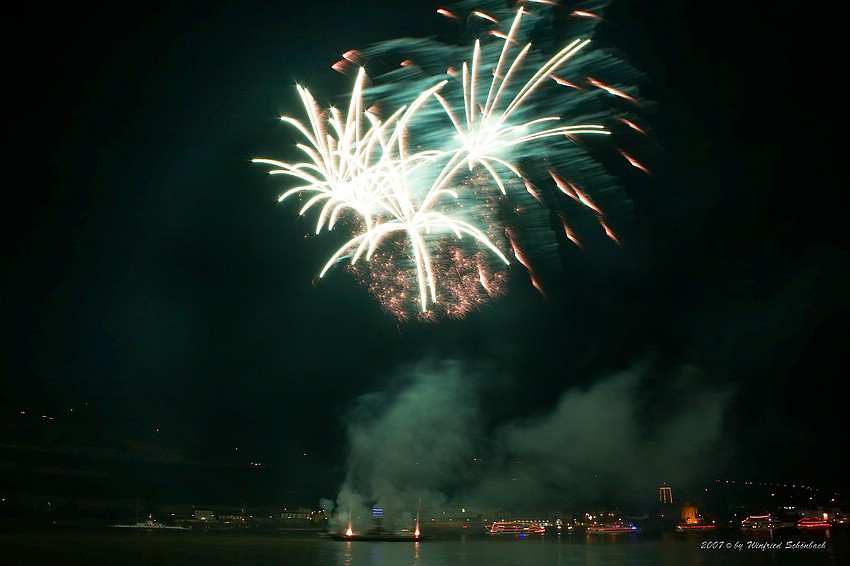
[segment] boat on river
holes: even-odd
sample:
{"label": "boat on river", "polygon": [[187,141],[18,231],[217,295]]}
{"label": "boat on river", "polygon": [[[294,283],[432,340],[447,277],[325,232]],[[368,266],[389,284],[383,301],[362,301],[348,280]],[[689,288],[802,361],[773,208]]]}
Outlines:
{"label": "boat on river", "polygon": [[522,521],[497,521],[485,527],[487,535],[519,535],[542,534],[546,533],[544,527],[532,522]]}
{"label": "boat on river", "polygon": [[379,525],[361,533],[355,533],[349,528],[345,533],[335,532],[328,533],[329,537],[335,540],[346,541],[398,542],[417,542],[429,539],[421,535],[418,529],[414,531],[407,530],[391,531]]}
{"label": "boat on river", "polygon": [[795,526],[793,522],[784,521],[770,514],[764,515],[752,515],[743,520],[741,524],[741,530],[746,531],[773,531],[787,528]]}
{"label": "boat on river", "polygon": [[796,523],[796,527],[802,529],[828,529],[832,526],[829,522],[819,518],[811,516],[807,516],[799,519]]}
{"label": "boat on river", "polygon": [[695,520],[682,522],[676,525],[676,531],[680,532],[695,531],[716,530],[717,525],[713,522],[709,523],[705,522],[702,518],[698,518]]}
{"label": "boat on river", "polygon": [[118,524],[108,525],[112,528],[117,528],[141,530],[173,530],[180,531],[191,530],[187,527],[175,525],[166,525],[161,523],[154,519],[150,518],[149,519],[129,524]]}
{"label": "boat on river", "polygon": [[594,524],[587,527],[585,532],[589,535],[609,535],[632,534],[638,533],[641,529],[637,526],[633,524],[628,524],[621,522],[613,522],[615,523]]}

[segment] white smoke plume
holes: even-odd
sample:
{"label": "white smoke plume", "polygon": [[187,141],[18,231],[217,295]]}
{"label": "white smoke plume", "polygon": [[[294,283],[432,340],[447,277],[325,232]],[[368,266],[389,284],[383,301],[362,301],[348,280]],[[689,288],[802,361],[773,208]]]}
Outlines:
{"label": "white smoke plume", "polygon": [[427,361],[404,369],[396,375],[387,391],[365,395],[359,399],[349,426],[349,455],[347,476],[337,498],[337,511],[334,527],[348,522],[349,512],[356,527],[370,524],[373,506],[384,508],[388,523],[412,524],[421,501],[430,507],[446,504],[446,490],[462,480],[474,453],[478,437],[478,410],[472,384],[460,363]]}
{"label": "white smoke plume", "polygon": [[372,508],[382,507],[385,526],[392,528],[412,527],[420,510],[423,520],[451,507],[522,512],[559,510],[596,502],[615,503],[641,495],[652,495],[660,483],[685,485],[708,472],[720,456],[723,416],[732,392],[703,385],[698,370],[685,367],[665,376],[666,384],[661,393],[646,394],[645,386],[655,374],[646,364],[599,379],[592,386],[567,388],[551,410],[538,415],[508,416],[484,430],[483,422],[493,422],[481,397],[480,384],[487,382],[486,370],[457,361],[427,361],[400,369],[389,381],[387,390],[362,396],[350,416],[348,472],[336,499],[336,513],[332,519],[332,529],[345,530],[350,517],[356,531],[373,525]]}

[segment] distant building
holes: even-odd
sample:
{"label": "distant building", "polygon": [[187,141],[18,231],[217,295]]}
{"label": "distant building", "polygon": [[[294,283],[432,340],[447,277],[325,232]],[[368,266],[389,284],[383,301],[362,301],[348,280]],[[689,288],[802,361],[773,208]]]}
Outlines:
{"label": "distant building", "polygon": [[499,510],[494,513],[494,517],[496,521],[503,521],[512,519],[512,515],[509,511],[503,510]]}
{"label": "distant building", "polygon": [[433,524],[454,525],[488,523],[498,520],[502,520],[505,515],[510,519],[510,512],[491,509],[474,508],[464,507],[447,507],[440,509],[431,509],[423,512],[421,520],[425,522],[429,522]]}
{"label": "distant building", "polygon": [[594,508],[588,510],[580,520],[579,523],[585,525],[612,523],[620,521],[624,519],[624,513],[618,508]]}
{"label": "distant building", "polygon": [[306,508],[299,508],[296,510],[291,511],[286,509],[280,513],[279,518],[283,520],[302,520],[307,521],[312,518],[313,510]]}
{"label": "distant building", "polygon": [[696,507],[689,504],[690,503],[685,503],[681,509],[681,518],[683,523],[690,524],[696,524],[698,521],[698,512]]}
{"label": "distant building", "polygon": [[212,521],[216,519],[212,510],[200,509],[196,509],[194,512],[194,519],[197,521]]}
{"label": "distant building", "polygon": [[680,509],[673,507],[673,501],[672,488],[665,484],[659,487],[659,496],[658,505],[655,514],[655,519],[656,526],[663,528],[674,526],[680,521]]}

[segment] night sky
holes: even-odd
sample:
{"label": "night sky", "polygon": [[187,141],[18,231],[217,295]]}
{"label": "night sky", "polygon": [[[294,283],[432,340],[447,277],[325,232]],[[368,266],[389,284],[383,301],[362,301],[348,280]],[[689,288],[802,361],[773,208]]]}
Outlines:
{"label": "night sky", "polygon": [[[844,487],[848,476],[839,463],[848,452],[845,374],[848,363],[848,271],[844,152],[839,142],[845,110],[837,17],[800,2],[751,2],[729,7],[705,2],[613,0],[595,36],[596,43],[618,49],[641,73],[642,98],[651,101],[649,142],[635,150],[652,174],[625,167],[614,170],[632,202],[632,214],[621,223],[622,244],[562,250],[563,270],[545,274],[546,298],[535,291],[519,267],[512,269],[510,292],[462,320],[427,323],[394,320],[349,276],[341,272],[313,281],[331,249],[321,238],[305,238],[311,227],[292,204],[276,204],[284,186],[250,159],[283,157],[296,140],[277,118],[300,110],[293,85],[303,83],[321,99],[343,94],[351,81],[329,68],[344,51],[391,38],[452,33],[434,1],[146,3],[128,7],[93,2],[82,8],[26,9],[10,20],[22,33],[6,38],[6,141],[2,214],[0,439],[6,466],[26,468],[33,453],[76,457],[69,469],[131,469],[140,483],[102,489],[102,494],[194,499],[316,503],[336,496],[343,480],[404,468],[420,452],[433,456],[430,491],[482,501],[502,491],[500,477],[518,476],[524,498],[653,489],[662,482],[685,486],[726,477]],[[0,490],[35,489],[6,479]],[[524,476],[512,461],[536,468]]]}

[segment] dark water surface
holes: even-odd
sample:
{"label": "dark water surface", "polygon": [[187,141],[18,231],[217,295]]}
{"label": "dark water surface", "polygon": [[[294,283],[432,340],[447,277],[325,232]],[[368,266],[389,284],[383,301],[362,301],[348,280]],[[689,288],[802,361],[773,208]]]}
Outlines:
{"label": "dark water surface", "polygon": [[[258,535],[249,533],[223,534],[172,532],[123,531],[107,529],[13,530],[6,528],[0,534],[0,563],[12,565],[48,564],[63,565],[81,564],[131,566],[142,565],[169,566],[206,565],[347,566],[452,566],[581,565],[602,566],[615,565],[658,566],[761,565],[850,565],[847,530],[808,532],[791,531],[776,535],[730,531],[709,533],[642,533],[638,535],[589,536],[578,533],[530,538],[489,538],[483,535],[455,536],[415,543],[399,542],[338,542],[309,533],[301,534]],[[825,548],[787,548],[789,543],[825,543]],[[774,543],[780,548],[769,548],[764,543]]]}

